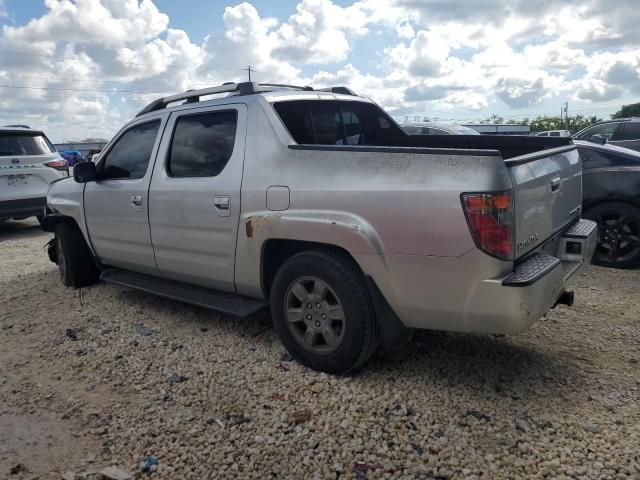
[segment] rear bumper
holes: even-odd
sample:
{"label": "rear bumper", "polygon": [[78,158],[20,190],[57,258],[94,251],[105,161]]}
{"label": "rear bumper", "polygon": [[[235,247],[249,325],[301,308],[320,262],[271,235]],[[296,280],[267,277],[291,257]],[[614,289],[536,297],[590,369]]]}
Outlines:
{"label": "rear bumper", "polygon": [[405,326],[412,328],[484,333],[512,334],[526,329],[549,310],[569,288],[571,278],[579,274],[589,264],[595,250],[597,239],[596,223],[586,220],[582,220],[561,234],[542,250],[514,268],[512,264],[494,259],[476,249],[461,257],[455,258],[412,256],[387,256],[384,266],[378,270],[370,258],[355,257],[366,272],[372,275],[388,303]]}
{"label": "rear bumper", "polygon": [[517,265],[513,273],[503,279],[484,280],[470,308],[475,311],[482,326],[481,331],[509,334],[519,332],[527,328],[558,303],[559,298],[570,288],[572,278],[580,274],[591,261],[597,244],[597,227],[594,221],[582,220],[561,235],[555,249],[555,255],[540,253]]}
{"label": "rear bumper", "polygon": [[44,215],[44,209],[46,205],[46,197],[37,197],[35,198],[21,199],[0,201],[0,219],[15,218],[24,218],[32,216],[37,216]]}
{"label": "rear bumper", "polygon": [[[491,322],[490,331],[498,333],[516,333],[527,328],[556,304],[561,296],[568,289],[572,277],[579,275],[590,262],[594,254],[597,242],[597,226],[595,222],[582,219],[562,234],[555,248],[555,255],[540,253],[517,265],[513,273],[498,283],[494,281],[486,281],[487,285],[486,293],[488,301],[499,306],[495,320]],[[487,305],[483,300],[482,305]]]}

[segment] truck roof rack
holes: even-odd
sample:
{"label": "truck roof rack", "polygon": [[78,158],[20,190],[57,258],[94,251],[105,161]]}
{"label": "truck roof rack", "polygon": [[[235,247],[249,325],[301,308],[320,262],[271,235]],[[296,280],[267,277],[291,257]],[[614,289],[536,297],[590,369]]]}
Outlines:
{"label": "truck roof rack", "polygon": [[356,96],[355,92],[347,87],[341,86],[331,87],[315,90],[310,86],[299,86],[284,84],[271,83],[241,82],[236,83],[232,82],[226,82],[219,86],[193,90],[188,90],[182,93],[160,98],[155,100],[149,104],[138,113],[136,117],[155,111],[164,109],[170,104],[179,101],[184,100],[188,103],[196,103],[200,101],[200,97],[217,94],[232,93],[243,95],[247,95],[269,91],[275,88],[292,89],[306,91],[313,91],[328,92]]}
{"label": "truck roof rack", "polygon": [[14,125],[4,125],[5,128],[19,128],[30,129],[32,128],[26,125],[16,124]]}

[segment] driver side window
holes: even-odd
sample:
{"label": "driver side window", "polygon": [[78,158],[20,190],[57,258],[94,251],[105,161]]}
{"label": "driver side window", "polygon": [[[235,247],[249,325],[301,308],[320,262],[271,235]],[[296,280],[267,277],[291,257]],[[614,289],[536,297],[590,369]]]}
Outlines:
{"label": "driver side window", "polygon": [[582,140],[599,142],[604,139],[611,140],[615,133],[620,123],[610,123],[607,124],[596,126],[588,130],[578,138]]}
{"label": "driver side window", "polygon": [[160,124],[160,120],[154,121],[134,126],[125,132],[108,152],[103,162],[101,179],[105,180],[110,179],[139,179],[144,177],[148,166],[159,129]]}

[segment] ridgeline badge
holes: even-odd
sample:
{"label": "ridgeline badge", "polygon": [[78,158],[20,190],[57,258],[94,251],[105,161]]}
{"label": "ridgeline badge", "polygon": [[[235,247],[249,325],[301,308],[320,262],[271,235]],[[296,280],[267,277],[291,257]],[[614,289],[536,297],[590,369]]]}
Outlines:
{"label": "ridgeline badge", "polygon": [[523,250],[524,249],[532,245],[538,241],[539,237],[538,233],[530,235],[527,239],[526,239],[522,241],[517,244],[517,251]]}

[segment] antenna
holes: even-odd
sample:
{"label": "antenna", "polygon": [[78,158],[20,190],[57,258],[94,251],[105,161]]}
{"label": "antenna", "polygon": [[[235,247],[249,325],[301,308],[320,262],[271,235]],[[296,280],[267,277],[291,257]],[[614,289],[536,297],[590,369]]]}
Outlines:
{"label": "antenna", "polygon": [[255,73],[255,71],[250,64],[247,68],[243,69],[244,70],[248,72],[248,81],[251,82],[251,75],[252,69]]}

